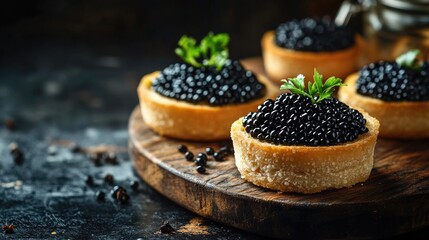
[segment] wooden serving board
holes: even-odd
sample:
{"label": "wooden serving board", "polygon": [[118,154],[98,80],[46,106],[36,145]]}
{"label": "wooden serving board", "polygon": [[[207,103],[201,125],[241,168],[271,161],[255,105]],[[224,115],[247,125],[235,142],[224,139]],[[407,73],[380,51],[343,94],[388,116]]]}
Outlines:
{"label": "wooden serving board", "polygon": [[180,205],[200,215],[231,226],[265,236],[280,238],[374,238],[396,235],[429,226],[429,141],[402,141],[379,139],[375,151],[375,165],[369,179],[365,182],[349,188],[327,191],[309,195],[280,193],[258,187],[241,179],[232,156],[223,162],[209,161],[206,175],[196,172],[194,163],[186,161],[183,155],[177,151],[177,145],[186,144],[191,152],[196,154],[204,151],[205,147],[210,146],[216,149],[231,142],[188,142],[161,137],[150,130],[144,123],[138,106],[131,115],[129,123],[129,139],[130,155],[134,162],[135,169],[142,179],[159,192]]}

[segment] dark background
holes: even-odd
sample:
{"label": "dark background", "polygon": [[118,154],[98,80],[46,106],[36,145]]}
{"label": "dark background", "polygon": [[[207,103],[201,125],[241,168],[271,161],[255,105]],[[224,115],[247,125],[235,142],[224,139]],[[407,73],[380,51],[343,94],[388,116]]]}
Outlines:
{"label": "dark background", "polygon": [[[112,188],[101,182],[105,173],[113,173],[116,183],[127,188],[130,181],[138,178],[133,170],[127,151],[128,138],[127,129],[129,114],[138,103],[136,88],[142,75],[162,68],[179,59],[173,54],[178,40],[183,33],[200,39],[208,32],[226,32],[231,35],[230,54],[236,60],[260,55],[260,39],[263,33],[290,19],[311,16],[334,15],[340,4],[341,0],[249,1],[210,0],[164,1],[151,0],[101,1],[75,0],[38,1],[9,0],[0,2],[0,119],[13,118],[16,123],[16,129],[12,130],[0,125],[0,225],[13,224],[17,227],[15,233],[10,235],[0,233],[0,238],[12,239],[33,238],[110,239],[167,238],[157,232],[163,221],[168,220],[176,230],[187,224],[197,216],[163,197],[140,181],[140,192],[131,193],[131,203],[122,207],[108,197],[105,203],[96,203],[94,194],[98,189],[107,192]],[[73,154],[67,147],[70,142],[86,148],[107,144],[118,149],[119,165],[95,167],[84,154]],[[208,230],[208,236],[191,233],[176,233],[173,237],[184,239],[258,239],[258,237],[205,219],[201,225]],[[16,165],[9,153],[8,144],[16,141],[24,153],[25,159],[23,165]],[[93,187],[86,186],[84,181],[87,175],[94,176],[96,183]],[[424,232],[414,236],[424,236]]]}
{"label": "dark background", "polygon": [[[0,20],[2,59],[2,63],[15,63],[30,59],[16,59],[14,55],[24,49],[35,49],[59,44],[63,46],[72,48],[81,45],[87,51],[124,57],[131,57],[148,58],[158,61],[165,58],[168,62],[175,61],[173,51],[180,36],[186,34],[201,39],[208,31],[219,32],[228,32],[231,36],[231,57],[236,58],[242,58],[251,56],[260,55],[260,38],[264,32],[275,27],[282,22],[295,18],[307,16],[320,16],[327,15],[334,16],[342,0],[313,1],[309,0],[283,1],[279,0],[259,1],[245,1],[211,0],[207,1],[189,0],[175,1],[171,0],[163,1],[150,0],[140,1],[136,0],[116,1],[111,0],[101,1],[86,1],[82,0],[72,1],[61,0],[57,1],[18,1],[2,1],[0,11]],[[57,57],[68,57],[61,54]]]}

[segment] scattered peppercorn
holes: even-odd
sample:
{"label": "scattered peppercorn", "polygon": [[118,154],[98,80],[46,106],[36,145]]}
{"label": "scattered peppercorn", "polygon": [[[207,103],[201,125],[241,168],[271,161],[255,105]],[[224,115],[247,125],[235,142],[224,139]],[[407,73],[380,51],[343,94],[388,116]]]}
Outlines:
{"label": "scattered peppercorn", "polygon": [[4,225],[2,226],[2,230],[3,230],[5,234],[13,234],[15,231],[14,232],[15,226],[12,224],[8,225]]}
{"label": "scattered peppercorn", "polygon": [[201,174],[204,174],[206,172],[206,168],[204,166],[200,165],[196,167],[197,172]]}
{"label": "scattered peppercorn", "polygon": [[206,155],[212,156],[214,153],[214,149],[211,147],[207,147],[205,150],[205,152],[208,154]]}
{"label": "scattered peppercorn", "polygon": [[122,204],[126,204],[129,200],[129,196],[127,192],[123,187],[119,186],[115,186],[111,191],[110,193],[112,198],[113,198],[117,201]]}
{"label": "scattered peppercorn", "polygon": [[178,145],[178,151],[181,153],[186,153],[188,151],[187,146],[183,145]]}
{"label": "scattered peppercorn", "polygon": [[83,151],[83,150],[80,146],[75,143],[72,143],[69,147],[70,151],[74,153],[79,153]]}
{"label": "scattered peppercorn", "polygon": [[115,198],[117,191],[121,190],[119,189],[124,189],[122,187],[117,185],[118,186],[114,186],[110,192],[112,198]]}
{"label": "scattered peppercorn", "polygon": [[92,176],[88,175],[85,180],[85,183],[90,186],[92,186],[94,184],[94,180]]}
{"label": "scattered peppercorn", "polygon": [[193,153],[188,151],[188,152],[185,153],[185,157],[187,161],[193,161],[194,157],[194,154]]}
{"label": "scattered peppercorn", "polygon": [[129,200],[129,196],[127,192],[124,188],[119,189],[116,193],[115,198],[120,204],[126,204]]}
{"label": "scattered peppercorn", "polygon": [[104,182],[110,185],[112,185],[114,182],[114,178],[112,174],[106,174],[104,178]]}
{"label": "scattered peppercorn", "polygon": [[9,130],[15,130],[16,128],[16,123],[14,119],[10,117],[7,117],[4,121],[4,123],[5,127]]}
{"label": "scattered peppercorn", "polygon": [[111,152],[110,152],[106,154],[105,159],[104,159],[107,164],[116,165],[118,164],[117,155],[115,153]]}
{"label": "scattered peppercorn", "polygon": [[169,234],[174,232],[175,230],[169,223],[167,220],[166,222],[164,222],[160,229],[161,233],[165,234]]}
{"label": "scattered peppercorn", "polygon": [[213,155],[214,159],[217,161],[223,161],[224,159],[224,157],[222,153],[220,152],[215,152]]}
{"label": "scattered peppercorn", "polygon": [[138,181],[134,180],[130,182],[130,186],[132,190],[133,189],[135,191],[137,191],[139,187],[139,185]]}
{"label": "scattered peppercorn", "polygon": [[97,191],[96,193],[96,197],[97,201],[101,201],[100,202],[105,200],[105,193],[102,191]]}
{"label": "scattered peppercorn", "polygon": [[197,157],[195,160],[195,164],[198,166],[206,166],[207,164],[207,160],[201,157]]}
{"label": "scattered peppercorn", "polygon": [[95,166],[101,166],[102,164],[102,155],[99,153],[92,153],[90,154],[89,155],[89,159],[92,161]]}
{"label": "scattered peppercorn", "polygon": [[23,163],[24,159],[24,155],[20,149],[19,148],[17,143],[13,142],[9,145],[9,147],[10,153],[15,163],[15,164],[20,165]]}

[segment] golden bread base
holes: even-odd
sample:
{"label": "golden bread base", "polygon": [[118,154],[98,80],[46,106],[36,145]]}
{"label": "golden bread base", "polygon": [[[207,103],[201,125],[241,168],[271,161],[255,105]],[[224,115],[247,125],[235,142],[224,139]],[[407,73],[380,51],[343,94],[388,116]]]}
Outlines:
{"label": "golden bread base", "polygon": [[180,101],[162,96],[151,89],[152,81],[161,73],[157,71],[144,76],[141,81],[138,88],[138,94],[142,113],[145,123],[158,134],[170,137],[187,140],[195,140],[210,141],[228,139],[231,125],[236,119],[252,111],[256,110],[258,105],[262,103],[268,98],[275,98],[279,93],[278,88],[272,84],[269,80],[261,76],[257,76],[258,80],[265,84],[266,88],[266,92],[264,97],[242,104],[233,104],[221,106],[215,106],[192,104],[184,101]]}
{"label": "golden bread base", "polygon": [[348,86],[344,87],[340,87],[338,94],[339,100],[351,106],[362,108],[372,116],[378,119],[380,123],[380,137],[403,139],[420,139],[429,138],[429,101],[417,102],[408,101],[400,102],[388,102],[378,99],[361,95],[356,92],[356,82],[358,78],[358,73],[354,73],[347,78],[345,82]]}
{"label": "golden bread base", "polygon": [[258,186],[280,191],[283,192],[314,193],[329,189],[336,189],[346,187],[350,187],[357,183],[367,180],[373,167],[373,157],[379,126],[379,122],[374,118],[370,116],[366,113],[362,112],[367,122],[367,126],[370,132],[360,135],[355,141],[339,145],[331,146],[312,147],[308,146],[292,146],[276,145],[260,141],[251,137],[245,130],[242,124],[242,118],[234,122],[231,128],[231,136],[234,146],[236,166],[244,179]]}
{"label": "golden bread base", "polygon": [[360,37],[356,37],[356,44],[349,48],[342,50],[330,52],[307,52],[291,50],[277,46],[274,41],[275,35],[274,31],[269,31],[264,34],[262,38],[262,50],[264,66],[268,76],[275,81],[292,77],[302,74],[306,77],[306,80],[311,80],[312,82],[315,67],[323,76],[335,76],[340,78],[344,78],[349,74],[353,72],[357,69],[359,57],[361,53],[361,46],[363,41]]}

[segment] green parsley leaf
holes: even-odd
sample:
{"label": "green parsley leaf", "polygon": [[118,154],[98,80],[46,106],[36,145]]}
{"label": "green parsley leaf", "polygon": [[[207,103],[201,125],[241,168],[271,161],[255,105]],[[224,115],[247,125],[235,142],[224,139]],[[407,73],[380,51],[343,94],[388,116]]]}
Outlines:
{"label": "green parsley leaf", "polygon": [[396,63],[403,67],[413,70],[417,71],[421,69],[422,65],[422,64],[417,58],[417,57],[420,53],[420,50],[416,49],[409,51],[401,55],[397,58],[396,59]]}
{"label": "green parsley leaf", "polygon": [[230,38],[228,34],[224,33],[216,34],[216,35],[211,32],[206,36],[204,37],[198,45],[195,39],[187,36],[186,35],[182,36],[178,43],[179,47],[175,51],[178,56],[185,62],[193,66],[198,67],[206,66],[207,67],[214,67],[219,72],[225,64],[229,59],[229,53],[228,46]]}
{"label": "green parsley leaf", "polygon": [[302,95],[310,98],[313,103],[318,103],[325,99],[330,98],[335,90],[335,87],[346,86],[346,84],[343,84],[341,79],[333,76],[327,79],[325,83],[323,83],[323,77],[315,68],[313,78],[314,82],[308,82],[307,90],[305,87],[305,83],[304,79],[305,77],[301,74],[294,78],[290,78],[281,80],[283,83],[280,89],[283,90],[290,90],[292,93]]}

